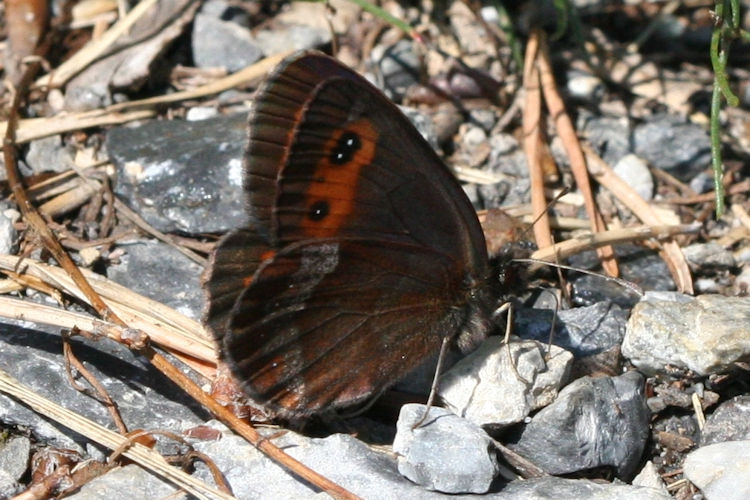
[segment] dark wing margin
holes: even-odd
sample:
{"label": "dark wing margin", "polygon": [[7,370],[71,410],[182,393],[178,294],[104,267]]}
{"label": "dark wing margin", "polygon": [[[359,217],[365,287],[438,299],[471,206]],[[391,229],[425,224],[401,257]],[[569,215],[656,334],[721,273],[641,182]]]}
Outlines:
{"label": "dark wing margin", "polygon": [[202,276],[202,282],[206,298],[203,314],[203,321],[217,341],[221,341],[227,331],[233,308],[240,295],[250,284],[253,276],[263,259],[268,257],[271,250],[262,238],[249,229],[240,229],[229,233],[219,240],[216,247]]}

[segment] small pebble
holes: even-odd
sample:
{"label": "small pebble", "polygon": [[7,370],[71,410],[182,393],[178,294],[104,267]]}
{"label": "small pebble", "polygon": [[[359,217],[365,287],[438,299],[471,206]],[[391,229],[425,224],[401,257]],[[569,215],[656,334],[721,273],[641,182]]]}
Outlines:
{"label": "small pebble", "polygon": [[686,478],[701,489],[707,500],[747,500],[750,496],[750,444],[750,440],[717,443],[702,447],[692,452],[687,456],[683,465],[683,471]]}
{"label": "small pebble", "polygon": [[430,408],[426,419],[418,428],[412,428],[423,416],[427,408],[423,405],[409,404],[403,406],[397,423],[397,433],[393,445],[393,450],[398,456],[398,471],[412,481],[426,488],[447,493],[486,493],[499,469],[491,439],[480,427],[441,408],[435,407]]}

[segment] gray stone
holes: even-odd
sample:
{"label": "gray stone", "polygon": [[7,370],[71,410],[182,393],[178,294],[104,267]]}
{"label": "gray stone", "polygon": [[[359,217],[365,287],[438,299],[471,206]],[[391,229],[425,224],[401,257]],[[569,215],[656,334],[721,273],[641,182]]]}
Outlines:
{"label": "gray stone", "polygon": [[13,497],[19,493],[24,488],[7,472],[0,468],[0,498],[5,499]]}
{"label": "gray stone", "polygon": [[[449,496],[429,491],[409,481],[398,472],[396,461],[392,455],[376,451],[350,435],[336,434],[321,439],[305,437],[289,430],[279,434],[277,429],[259,429],[262,434],[273,439],[273,443],[304,464],[362,498],[373,498],[374,491],[379,500],[401,500],[405,498],[423,500],[442,498],[466,498],[462,496]],[[314,498],[314,490],[272,461],[242,439],[230,433],[219,423],[212,421],[205,425],[223,430],[220,440],[193,442],[195,449],[208,455],[213,459],[228,481],[236,497],[242,499],[279,498],[302,499]],[[209,472],[203,464],[196,464],[196,475],[206,481],[211,481]]]}
{"label": "gray stone", "polygon": [[722,269],[728,269],[737,265],[732,252],[715,242],[709,242],[707,243],[697,243],[682,248],[683,253],[693,271],[700,270],[705,268]]}
{"label": "gray stone", "polygon": [[670,497],[669,493],[664,482],[654,464],[649,460],[632,481],[632,486],[642,486],[654,489],[662,492],[666,497]]}
{"label": "gray stone", "polygon": [[653,198],[654,186],[654,180],[648,167],[644,161],[636,155],[629,154],[622,157],[613,168],[614,172],[632,188],[636,191],[641,198],[648,201]]}
{"label": "gray stone", "polygon": [[610,165],[615,165],[623,157],[632,152],[630,143],[631,129],[627,118],[618,118],[594,116],[587,112],[582,112],[579,116],[577,127],[599,155]]}
{"label": "gray stone", "polygon": [[672,373],[674,369],[689,370],[701,376],[726,371],[736,362],[747,358],[750,354],[750,297],[727,297],[716,295],[702,295],[694,298],[677,293],[662,292],[658,293],[648,292],[631,313],[622,347],[623,355],[642,371],[649,374]]}
{"label": "gray stone", "polygon": [[501,337],[494,336],[488,338],[479,348],[460,361],[441,377],[438,393],[448,409],[460,416],[478,425],[504,426],[522,421],[532,411],[547,405],[554,400],[560,387],[567,381],[573,358],[569,352],[554,345],[548,357],[545,345],[535,341],[512,340],[508,346],[504,344]]}
{"label": "gray stone", "polygon": [[264,55],[269,56],[290,51],[304,50],[318,48],[325,44],[330,42],[331,38],[330,30],[324,30],[313,26],[301,24],[288,24],[276,23],[272,29],[258,31],[255,36],[255,41],[261,48]]}
{"label": "gray stone", "polygon": [[740,395],[722,403],[706,418],[705,424],[701,432],[700,444],[703,446],[720,442],[746,440],[750,440],[750,395]]}
{"label": "gray stone", "polygon": [[430,115],[416,109],[403,106],[399,106],[400,111],[404,114],[434,150],[438,150],[439,146],[436,129]]}
{"label": "gray stone", "polygon": [[636,127],[632,136],[634,151],[637,155],[645,159],[650,165],[667,171],[682,181],[688,182],[696,175],[710,165],[710,145],[709,134],[703,126],[688,122],[679,117],[664,114],[654,116],[651,120]]}
{"label": "gray stone", "polygon": [[176,493],[176,488],[170,483],[152,474],[135,464],[117,468],[86,483],[78,492],[66,497],[75,500],[109,500],[119,498],[143,499],[152,498],[163,498]]}
{"label": "gray stone", "polygon": [[33,172],[37,174],[44,172],[62,172],[70,169],[73,162],[73,149],[64,145],[60,136],[51,136],[36,140],[30,142],[28,151],[25,157],[26,162]]}
{"label": "gray stone", "polygon": [[[92,341],[77,336],[71,342],[74,353],[102,384],[118,406],[128,428],[162,429],[180,432],[183,428],[196,425],[205,419],[206,412],[149,364],[122,346],[108,340]],[[110,428],[114,427],[109,413],[105,406],[80,393],[72,387],[65,372],[59,328],[2,319],[0,323],[0,358],[4,370],[34,391],[64,407]],[[86,454],[85,447],[88,440],[63,426],[46,419],[10,397],[0,394],[0,421],[8,425],[21,425],[30,430],[36,440],[63,448],[71,448],[82,454]]]}
{"label": "gray stone", "polygon": [[137,292],[172,308],[193,319],[199,319],[203,308],[203,294],[200,283],[202,267],[171,246],[156,240],[143,240],[118,246],[126,251],[118,264],[111,264],[107,269],[107,274],[110,279]]}
{"label": "gray stone", "polygon": [[575,69],[570,69],[567,74],[567,89],[571,97],[591,102],[599,102],[604,96],[606,89],[601,79],[590,73]]}
{"label": "gray stone", "polygon": [[378,68],[377,76],[379,85],[391,99],[400,100],[409,88],[419,82],[421,61],[414,48],[414,41],[404,38],[390,46],[378,45],[372,50],[371,58]]}
{"label": "gray stone", "polygon": [[[616,248],[622,279],[634,284],[644,290],[670,291],[675,289],[675,284],[663,259],[654,251],[627,244],[619,244]],[[641,295],[617,282],[599,276],[584,274],[580,274],[569,277],[573,287],[572,299],[575,305],[591,305],[604,301],[611,301],[628,310],[632,308],[640,299]],[[571,257],[568,262],[571,266],[595,271],[599,269],[600,261],[595,252],[588,251]]]}
{"label": "gray stone", "polygon": [[398,471],[412,481],[428,489],[449,493],[486,493],[498,471],[498,464],[491,438],[479,427],[441,408],[432,407],[426,420],[416,429],[411,428],[422,418],[426,409],[425,405],[409,404],[402,407],[397,424],[397,433],[393,445],[393,451],[398,454]]}
{"label": "gray stone", "polygon": [[246,141],[247,117],[243,113],[199,121],[152,121],[137,127],[116,127],[107,134],[107,150],[117,168],[118,178],[116,193],[153,226],[165,232],[182,231],[189,233],[222,232],[248,224],[241,200],[242,178],[242,156]]}
{"label": "gray stone", "polygon": [[479,192],[483,208],[493,208],[505,205],[512,205],[528,203],[530,199],[529,189],[530,185],[525,154],[517,140],[512,135],[500,133],[492,133],[489,138],[490,153],[487,162],[487,169],[502,179],[499,183],[492,185],[479,185]]}
{"label": "gray stone", "polygon": [[628,312],[615,304],[607,302],[599,302],[591,306],[563,310],[556,313],[552,310],[532,309],[519,309],[515,315],[515,327],[514,332],[520,337],[526,339],[533,339],[545,343],[549,342],[551,324],[555,316],[556,328],[552,338],[552,343],[571,352],[577,357],[585,357],[605,351],[621,343],[625,333]]}
{"label": "gray stone", "polygon": [[694,190],[698,194],[702,194],[713,190],[715,186],[714,181],[713,175],[705,172],[701,172],[691,179],[689,183],[689,187]]}
{"label": "gray stone", "polygon": [[10,208],[10,205],[6,203],[0,203],[0,254],[14,254],[18,245],[18,234],[14,226],[15,222],[20,219],[20,214],[17,210]]}
{"label": "gray stone", "polygon": [[29,439],[24,436],[15,436],[0,445],[0,470],[5,471],[14,481],[19,481],[28,468],[30,456],[31,444]]}
{"label": "gray stone", "polygon": [[549,476],[521,481],[515,481],[504,487],[501,494],[489,496],[491,498],[509,500],[581,500],[585,499],[594,500],[672,500],[672,496],[654,488],[616,483],[604,483],[581,479],[566,479]]}
{"label": "gray stone", "polygon": [[470,122],[482,128],[486,132],[490,132],[497,122],[498,117],[493,109],[479,108],[469,110],[469,118]]}
{"label": "gray stone", "polygon": [[254,40],[248,28],[234,22],[225,20],[225,14],[233,8],[224,1],[208,1],[194,18],[191,44],[194,61],[197,67],[224,67],[229,73],[237,71],[258,61],[263,55],[261,48]]}
{"label": "gray stone", "polygon": [[683,471],[686,478],[701,489],[707,500],[745,500],[750,497],[750,452],[750,440],[718,443],[702,447],[690,453],[686,458],[683,465]]}
{"label": "gray stone", "polygon": [[649,415],[644,396],[644,378],[637,372],[632,371],[616,377],[582,377],[562,389],[556,401],[538,412],[521,432],[517,442],[507,444],[515,451],[533,462],[550,474],[564,474],[602,466],[612,467],[620,478],[629,479],[636,470],[648,436]]}

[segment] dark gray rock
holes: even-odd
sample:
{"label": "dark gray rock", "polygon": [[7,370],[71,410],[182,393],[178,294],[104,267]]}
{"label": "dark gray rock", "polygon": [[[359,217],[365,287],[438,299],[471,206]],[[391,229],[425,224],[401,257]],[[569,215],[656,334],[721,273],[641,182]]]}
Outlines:
{"label": "dark gray rock", "polygon": [[191,44],[194,61],[197,67],[222,67],[231,73],[250,65],[259,60],[263,55],[261,48],[254,40],[247,26],[243,26],[234,20],[226,20],[232,17],[232,12],[238,9],[221,0],[213,0],[206,3],[194,19]]}
{"label": "dark gray rock", "polygon": [[750,440],[750,395],[740,395],[719,405],[707,418],[704,426],[701,432],[700,444],[703,446],[720,442],[746,440]]}
{"label": "dark gray rock", "polygon": [[[669,270],[663,260],[653,251],[632,245],[617,245],[616,250],[621,273],[621,278],[645,290],[669,291],[676,289]],[[591,305],[606,300],[614,302],[626,309],[632,308],[640,299],[639,294],[617,282],[598,276],[572,273],[570,280],[573,286],[572,300],[575,305]],[[600,262],[595,252],[591,251],[572,256],[569,260],[569,265],[589,270],[600,271]]]}
{"label": "dark gray rock", "polygon": [[428,489],[451,493],[484,493],[488,491],[493,480],[498,471],[498,465],[492,440],[480,427],[441,408],[432,407],[426,420],[416,429],[412,428],[423,416],[427,409],[425,405],[409,404],[402,407],[397,424],[397,433],[393,445],[394,452],[398,454],[398,471],[412,481]]}
{"label": "dark gray rock", "polygon": [[703,126],[686,121],[682,118],[664,114],[652,117],[648,122],[638,125],[633,132],[633,152],[644,159],[653,167],[663,169],[684,182],[688,182],[697,174],[710,166],[710,141],[708,132]]}
{"label": "dark gray rock", "polygon": [[637,372],[631,371],[620,376],[595,378],[584,377],[573,382],[563,389],[554,403],[538,412],[522,431],[515,442],[507,445],[551,474],[564,474],[608,465],[614,469],[618,477],[628,479],[636,472],[648,435],[649,412],[644,398],[644,378]]}
{"label": "dark gray rock", "polygon": [[616,165],[621,158],[632,152],[631,135],[631,128],[627,118],[618,118],[595,116],[583,111],[579,116],[577,127],[595,150],[609,165]]}
{"label": "dark gray rock", "polygon": [[[700,172],[694,177],[690,180],[689,184],[690,188],[694,190],[698,194],[702,194],[713,190],[715,186],[714,181],[713,175],[709,173],[705,172]],[[750,86],[747,87],[750,89]]]}
{"label": "dark gray rock", "polygon": [[[206,413],[147,362],[118,344],[108,340],[95,342],[77,337],[71,341],[73,350],[78,357],[102,384],[119,407],[124,420],[130,429],[140,428],[149,429],[159,428],[180,432],[183,428],[196,425],[206,419]],[[0,367],[22,383],[41,395],[108,428],[114,427],[107,409],[101,404],[75,390],[69,382],[65,371],[59,329],[3,320],[0,324]],[[9,397],[0,394],[0,422],[9,425],[20,425],[29,429],[36,439],[44,443],[85,453],[86,439],[61,425],[51,422]]]}
{"label": "dark gray rock", "polygon": [[115,192],[153,226],[165,232],[181,231],[189,233],[222,232],[248,223],[241,201],[242,168],[241,160],[246,140],[246,115],[241,113],[199,121],[152,121],[137,127],[117,127],[108,132],[106,145],[111,158],[117,167],[118,179]]}
{"label": "dark gray rock", "polygon": [[[600,353],[620,344],[625,334],[626,325],[629,313],[618,305],[608,302],[600,302],[588,307],[582,307],[559,311],[555,322],[556,328],[552,339],[552,343],[571,352],[578,358]],[[515,322],[514,333],[525,339],[533,339],[545,343],[549,341],[550,328],[555,312],[547,309],[519,309],[515,315]]]}
{"label": "dark gray rock", "polygon": [[134,291],[168,306],[193,319],[199,318],[203,308],[203,294],[200,283],[200,278],[203,268],[173,247],[156,240],[143,240],[118,247],[126,251],[120,259],[120,263],[111,265],[107,269],[107,274],[110,279]]}

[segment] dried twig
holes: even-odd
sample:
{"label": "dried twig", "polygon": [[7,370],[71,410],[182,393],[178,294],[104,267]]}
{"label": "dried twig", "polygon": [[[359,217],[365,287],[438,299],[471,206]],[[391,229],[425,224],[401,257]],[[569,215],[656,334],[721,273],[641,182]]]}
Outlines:
{"label": "dried twig", "polygon": [[[27,405],[32,409],[60,423],[86,437],[111,449],[116,449],[129,439],[77,414],[66,409],[47,399],[40,396],[13,378],[4,371],[0,370],[0,391],[11,396]],[[158,453],[142,445],[135,443],[123,452],[126,457],[167,479],[200,499],[224,499],[229,500],[233,497],[205,484],[196,478],[172,466]]]}
{"label": "dried twig", "polygon": [[[543,36],[540,42],[540,51],[537,59],[541,80],[542,89],[547,107],[554,120],[556,129],[566,150],[577,185],[583,196],[586,209],[593,232],[600,232],[605,230],[604,221],[593,196],[585,159],[572,122],[565,109],[564,103],[557,90],[551,66],[546,40]],[[603,269],[611,276],[618,276],[619,272],[613,248],[609,245],[597,248],[597,253],[602,262]]]}
{"label": "dried twig", "polygon": [[540,248],[546,247],[553,244],[544,192],[543,174],[540,162],[539,140],[541,117],[541,97],[539,71],[536,62],[538,55],[540,35],[538,31],[534,31],[528,40],[524,65],[524,79],[525,100],[523,114],[523,145],[529,168],[532,210],[539,218],[533,229],[536,242]]}
{"label": "dried twig", "polygon": [[[597,155],[589,147],[584,147],[584,151],[587,157],[589,170],[596,180],[616,196],[621,201],[642,221],[646,224],[654,226],[662,226],[663,222],[650,206],[626,183],[616,175],[612,169]],[[678,244],[672,240],[668,240],[662,243],[663,257],[672,274],[678,289],[684,293],[693,294],[693,288],[691,275],[685,258]]]}

